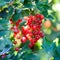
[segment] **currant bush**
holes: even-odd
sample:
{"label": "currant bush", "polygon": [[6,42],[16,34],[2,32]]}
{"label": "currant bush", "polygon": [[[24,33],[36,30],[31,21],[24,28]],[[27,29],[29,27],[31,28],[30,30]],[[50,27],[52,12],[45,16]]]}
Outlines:
{"label": "currant bush", "polygon": [[[13,31],[13,35],[14,39],[20,39],[21,41],[19,42],[24,43],[26,43],[28,39],[29,43],[29,49],[31,47],[32,48],[36,43],[39,39],[44,37],[44,35],[41,28],[42,28],[42,21],[44,18],[45,17],[41,14],[36,14],[35,16],[31,15],[23,18],[26,20],[25,25],[26,26],[22,26],[19,30],[20,23],[22,22],[22,19],[18,19],[20,20],[16,21],[16,23],[14,23],[11,17],[10,22],[12,26],[11,29]],[[12,42],[15,44],[17,44],[17,41]],[[17,48],[16,50],[18,50]]]}
{"label": "currant bush", "polygon": [[60,6],[60,2],[59,4],[60,1],[58,0],[0,0],[0,60],[60,60],[60,17],[59,19],[60,15],[60,8],[59,10]]}

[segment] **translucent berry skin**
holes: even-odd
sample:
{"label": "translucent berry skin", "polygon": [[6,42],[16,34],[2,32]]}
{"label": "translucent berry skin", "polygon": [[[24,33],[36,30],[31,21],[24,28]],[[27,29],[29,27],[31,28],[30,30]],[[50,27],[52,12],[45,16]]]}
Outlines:
{"label": "translucent berry skin", "polygon": [[34,47],[32,46],[34,45],[30,43],[28,46],[30,48]]}
{"label": "translucent berry skin", "polygon": [[25,43],[27,39],[25,38],[27,37],[22,37],[21,42],[24,43]]}
{"label": "translucent berry skin", "polygon": [[19,51],[19,48],[17,47],[16,46],[15,51]]}
{"label": "translucent berry skin", "polygon": [[17,43],[17,41],[15,41],[12,43],[16,45]]}
{"label": "translucent berry skin", "polygon": [[6,54],[2,54],[2,58],[5,58],[6,56]]}

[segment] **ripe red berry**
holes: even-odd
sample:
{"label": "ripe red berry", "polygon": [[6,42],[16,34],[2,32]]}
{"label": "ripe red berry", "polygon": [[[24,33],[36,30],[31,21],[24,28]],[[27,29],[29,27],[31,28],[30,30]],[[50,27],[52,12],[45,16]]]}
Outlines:
{"label": "ripe red berry", "polygon": [[26,27],[22,26],[22,34],[25,35],[31,33],[31,31],[29,27]]}
{"label": "ripe red berry", "polygon": [[17,39],[20,39],[22,37],[18,36],[17,35]]}
{"label": "ripe red berry", "polygon": [[29,18],[34,21],[36,19],[35,16],[31,15],[30,14]]}
{"label": "ripe red berry", "polygon": [[14,24],[13,20],[11,19],[10,18],[10,23],[13,24]]}
{"label": "ripe red berry", "polygon": [[32,45],[35,45],[35,39],[31,39],[30,42]]}
{"label": "ripe red berry", "polygon": [[38,23],[41,24],[42,22],[40,19]]}
{"label": "ripe red berry", "polygon": [[45,37],[44,36],[43,32],[41,35],[41,38]]}
{"label": "ripe red berry", "polygon": [[17,47],[16,46],[15,51],[19,51],[19,48]]}
{"label": "ripe red berry", "polygon": [[15,41],[12,43],[17,44],[17,41]]}
{"label": "ripe red berry", "polygon": [[40,16],[40,14],[36,14],[36,18],[39,18]]}
{"label": "ripe red berry", "polygon": [[25,43],[27,39],[25,38],[27,37],[22,37],[21,42],[24,43]]}
{"label": "ripe red berry", "polygon": [[34,24],[30,23],[29,26],[32,27],[33,25]]}
{"label": "ripe red berry", "polygon": [[36,26],[34,24],[32,27],[33,30],[36,30]]}
{"label": "ripe red berry", "polygon": [[27,46],[30,48],[34,47],[33,46],[31,43]]}
{"label": "ripe red berry", "polygon": [[16,23],[17,28],[19,25],[19,23]]}
{"label": "ripe red berry", "polygon": [[39,40],[40,36],[41,35],[36,35],[35,38],[37,40]]}
{"label": "ripe red berry", "polygon": [[36,18],[40,18],[40,20],[44,19],[44,16],[41,14],[36,14]]}
{"label": "ripe red berry", "polygon": [[22,19],[20,19],[16,22],[20,22],[18,23],[22,22]]}
{"label": "ripe red berry", "polygon": [[44,17],[43,15],[40,15],[40,18],[41,20],[45,18]]}
{"label": "ripe red berry", "polygon": [[19,32],[19,30],[18,29],[14,29],[14,34],[20,33]]}
{"label": "ripe red berry", "polygon": [[7,54],[2,54],[2,58],[4,58],[6,55]]}

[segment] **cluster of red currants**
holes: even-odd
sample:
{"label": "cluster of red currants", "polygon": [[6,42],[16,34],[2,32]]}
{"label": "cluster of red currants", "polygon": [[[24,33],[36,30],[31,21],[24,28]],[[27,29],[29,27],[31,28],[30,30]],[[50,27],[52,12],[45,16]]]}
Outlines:
{"label": "cluster of red currants", "polygon": [[[16,24],[10,29],[13,30],[14,34],[14,37],[16,37],[16,36],[20,31],[22,35],[22,37],[18,37],[16,38],[20,38],[20,39],[22,43],[26,43],[27,40],[29,40],[29,42],[30,42],[28,46],[30,47],[28,48],[32,48],[39,39],[44,37],[44,35],[41,30],[42,26],[42,21],[44,18],[45,17],[41,14],[36,14],[35,16],[31,15],[23,18],[27,21],[26,22],[25,24],[27,25],[21,27],[23,28],[20,29],[18,28],[20,23],[23,21],[20,19],[15,23],[11,20],[13,19],[10,19],[10,23],[12,24]],[[15,44],[18,42],[14,41],[14,45]]]}

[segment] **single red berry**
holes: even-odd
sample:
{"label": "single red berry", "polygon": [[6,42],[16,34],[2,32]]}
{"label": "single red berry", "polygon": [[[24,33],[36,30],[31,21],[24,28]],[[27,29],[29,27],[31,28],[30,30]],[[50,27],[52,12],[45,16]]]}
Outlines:
{"label": "single red berry", "polygon": [[40,36],[41,35],[36,35],[35,38],[37,40],[39,40]]}
{"label": "single red berry", "polygon": [[40,19],[38,23],[41,24],[42,22]]}
{"label": "single red berry", "polygon": [[40,14],[36,14],[36,18],[39,18],[40,16]]}
{"label": "single red berry", "polygon": [[30,14],[29,18],[34,21],[35,20],[35,16],[31,15]]}
{"label": "single red berry", "polygon": [[34,36],[35,35],[39,34],[38,33],[37,29],[36,31],[33,31]]}
{"label": "single red berry", "polygon": [[17,22],[21,23],[22,21],[22,19],[19,19]]}
{"label": "single red berry", "polygon": [[33,34],[33,33],[29,33],[29,34],[32,38]]}
{"label": "single red berry", "polygon": [[28,25],[31,27],[34,25],[32,23]]}
{"label": "single red berry", "polygon": [[31,38],[30,34],[26,34],[26,37],[29,41]]}
{"label": "single red berry", "polygon": [[14,30],[17,29],[19,28],[16,26],[14,26]]}
{"label": "single red berry", "polygon": [[14,34],[16,34],[20,32],[18,31],[20,30],[16,29],[14,30]]}
{"label": "single red berry", "polygon": [[17,35],[17,39],[20,39],[22,37],[18,36]]}
{"label": "single red berry", "polygon": [[44,17],[41,13],[40,18],[41,20],[45,18]]}
{"label": "single red berry", "polygon": [[31,33],[31,31],[29,27],[22,26],[22,34],[26,35],[27,34]]}
{"label": "single red berry", "polygon": [[30,42],[33,46],[35,43],[35,39],[31,39]]}
{"label": "single red berry", "polygon": [[40,29],[40,25],[35,26],[39,29]]}
{"label": "single red berry", "polygon": [[12,43],[17,44],[17,41],[15,41]]}
{"label": "single red berry", "polygon": [[27,22],[27,23],[29,26],[32,22],[33,21],[29,19]]}
{"label": "single red berry", "polygon": [[22,27],[22,34],[26,35],[27,34],[27,30],[23,25]]}
{"label": "single red berry", "polygon": [[15,51],[19,51],[19,48],[17,47],[16,46]]}
{"label": "single red berry", "polygon": [[40,22],[38,20],[34,20],[35,24],[36,23]]}
{"label": "single red berry", "polygon": [[36,30],[36,26],[34,24],[32,27],[33,30]]}
{"label": "single red berry", "polygon": [[30,48],[34,47],[33,46],[31,43],[27,46]]}
{"label": "single red berry", "polygon": [[25,38],[27,37],[22,37],[21,42],[24,43],[25,43],[27,39]]}
{"label": "single red berry", "polygon": [[43,32],[41,35],[41,38],[45,37],[44,36]]}
{"label": "single red berry", "polygon": [[13,20],[11,19],[10,18],[10,23],[13,24],[14,24]]}
{"label": "single red berry", "polygon": [[7,54],[2,54],[2,58],[4,58],[6,55]]}
{"label": "single red berry", "polygon": [[19,23],[16,23],[17,28],[19,25]]}

